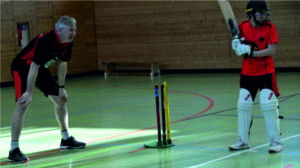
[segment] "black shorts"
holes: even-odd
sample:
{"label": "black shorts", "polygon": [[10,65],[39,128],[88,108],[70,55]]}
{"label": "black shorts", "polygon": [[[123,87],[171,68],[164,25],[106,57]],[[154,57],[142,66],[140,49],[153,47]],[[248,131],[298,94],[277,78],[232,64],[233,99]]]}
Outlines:
{"label": "black shorts", "polygon": [[[43,92],[46,97],[49,95],[53,95],[58,96],[59,94],[59,89],[58,85],[56,81],[51,74],[49,69],[43,68],[44,67],[39,67],[38,74],[36,80],[35,85],[39,90]],[[16,66],[12,65],[11,68],[12,75],[14,80],[16,97],[16,101],[18,100],[27,89],[27,79],[30,66]]]}
{"label": "black shorts", "polygon": [[242,88],[247,89],[250,93],[252,97],[252,98],[254,102],[258,89],[261,90],[267,88],[273,91],[277,97],[280,95],[278,90],[276,78],[275,73],[271,73],[269,74],[258,76],[249,76],[241,74],[240,79],[240,88]]}

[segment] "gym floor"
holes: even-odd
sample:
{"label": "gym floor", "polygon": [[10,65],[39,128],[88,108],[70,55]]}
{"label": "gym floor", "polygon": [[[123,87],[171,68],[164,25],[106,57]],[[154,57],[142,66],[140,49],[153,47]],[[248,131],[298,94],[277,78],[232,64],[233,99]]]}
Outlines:
{"label": "gym floor", "polygon": [[[284,149],[281,153],[273,154],[268,154],[269,141],[259,104],[259,96],[255,99],[254,114],[254,122],[251,131],[250,141],[251,149],[233,152],[228,151],[228,146],[236,142],[237,134],[237,115],[236,106],[239,90],[239,73],[213,73],[191,74],[164,74],[160,77],[140,76],[115,76],[105,77],[98,75],[67,79],[66,86],[69,97],[68,107],[69,115],[70,132],[76,139],[87,143],[87,147],[83,149],[63,150],[58,149],[61,137],[54,113],[54,108],[50,100],[44,97],[39,90],[35,89],[31,106],[27,112],[25,122],[20,141],[21,150],[31,159],[28,163],[15,165],[7,162],[8,152],[10,145],[10,120],[15,107],[13,86],[1,88],[1,130],[0,149],[1,167],[71,167],[136,168],[180,168],[184,167],[191,168],[201,167],[210,168],[222,167],[227,168],[293,168],[300,167],[300,72],[278,72],[277,76],[278,84],[281,95],[279,99],[280,113],[285,118],[281,122],[282,138],[284,145]],[[145,149],[144,144],[157,141],[154,88],[154,84],[160,84],[166,81],[168,85],[168,96],[170,108],[171,126],[171,133],[174,147],[162,149]]]}

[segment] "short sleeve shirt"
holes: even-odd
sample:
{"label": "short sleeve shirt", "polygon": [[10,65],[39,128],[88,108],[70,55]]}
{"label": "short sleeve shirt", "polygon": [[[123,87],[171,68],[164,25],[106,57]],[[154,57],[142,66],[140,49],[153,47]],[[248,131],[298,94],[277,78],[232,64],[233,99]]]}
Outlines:
{"label": "short sleeve shirt", "polygon": [[38,36],[33,39],[20,53],[16,58],[17,59],[26,60],[27,65],[30,65],[33,60],[36,64],[37,64],[45,68],[49,68],[52,65],[58,60],[60,60],[64,62],[66,62],[70,61],[71,57],[73,42],[69,42],[61,44],[60,41],[59,37],[56,31],[54,30],[53,30]]}
{"label": "short sleeve shirt", "polygon": [[[262,26],[256,28],[252,26],[249,20],[248,20],[241,22],[239,26],[240,34],[240,38],[245,38],[245,42],[252,46],[256,51],[262,50],[267,48],[269,44],[277,44],[279,40],[278,39],[277,32],[275,27],[273,23],[268,23]],[[270,56],[260,57],[248,58],[244,58],[243,61],[242,74],[252,76],[258,76],[267,74],[275,72],[274,63],[274,62],[271,55]]]}

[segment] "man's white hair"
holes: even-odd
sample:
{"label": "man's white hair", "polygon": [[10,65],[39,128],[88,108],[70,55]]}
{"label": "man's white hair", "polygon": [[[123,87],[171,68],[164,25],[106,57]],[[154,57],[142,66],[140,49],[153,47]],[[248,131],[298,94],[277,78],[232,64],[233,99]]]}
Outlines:
{"label": "man's white hair", "polygon": [[76,25],[76,21],[73,17],[65,16],[61,16],[57,21],[55,26],[56,30],[63,29],[66,27],[64,26],[72,26]]}

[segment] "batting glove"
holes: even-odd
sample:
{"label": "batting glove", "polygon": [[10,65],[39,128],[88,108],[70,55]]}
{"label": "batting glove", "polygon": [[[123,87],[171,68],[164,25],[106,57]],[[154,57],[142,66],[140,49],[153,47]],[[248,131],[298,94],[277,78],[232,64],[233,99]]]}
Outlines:
{"label": "batting glove", "polygon": [[252,51],[250,46],[249,45],[241,44],[239,45],[238,45],[235,51],[238,56],[244,56],[246,55],[250,57],[253,57],[253,51]]}
{"label": "batting glove", "polygon": [[236,50],[241,43],[242,42],[238,39],[234,39],[233,41],[232,39],[232,49],[235,50]]}

